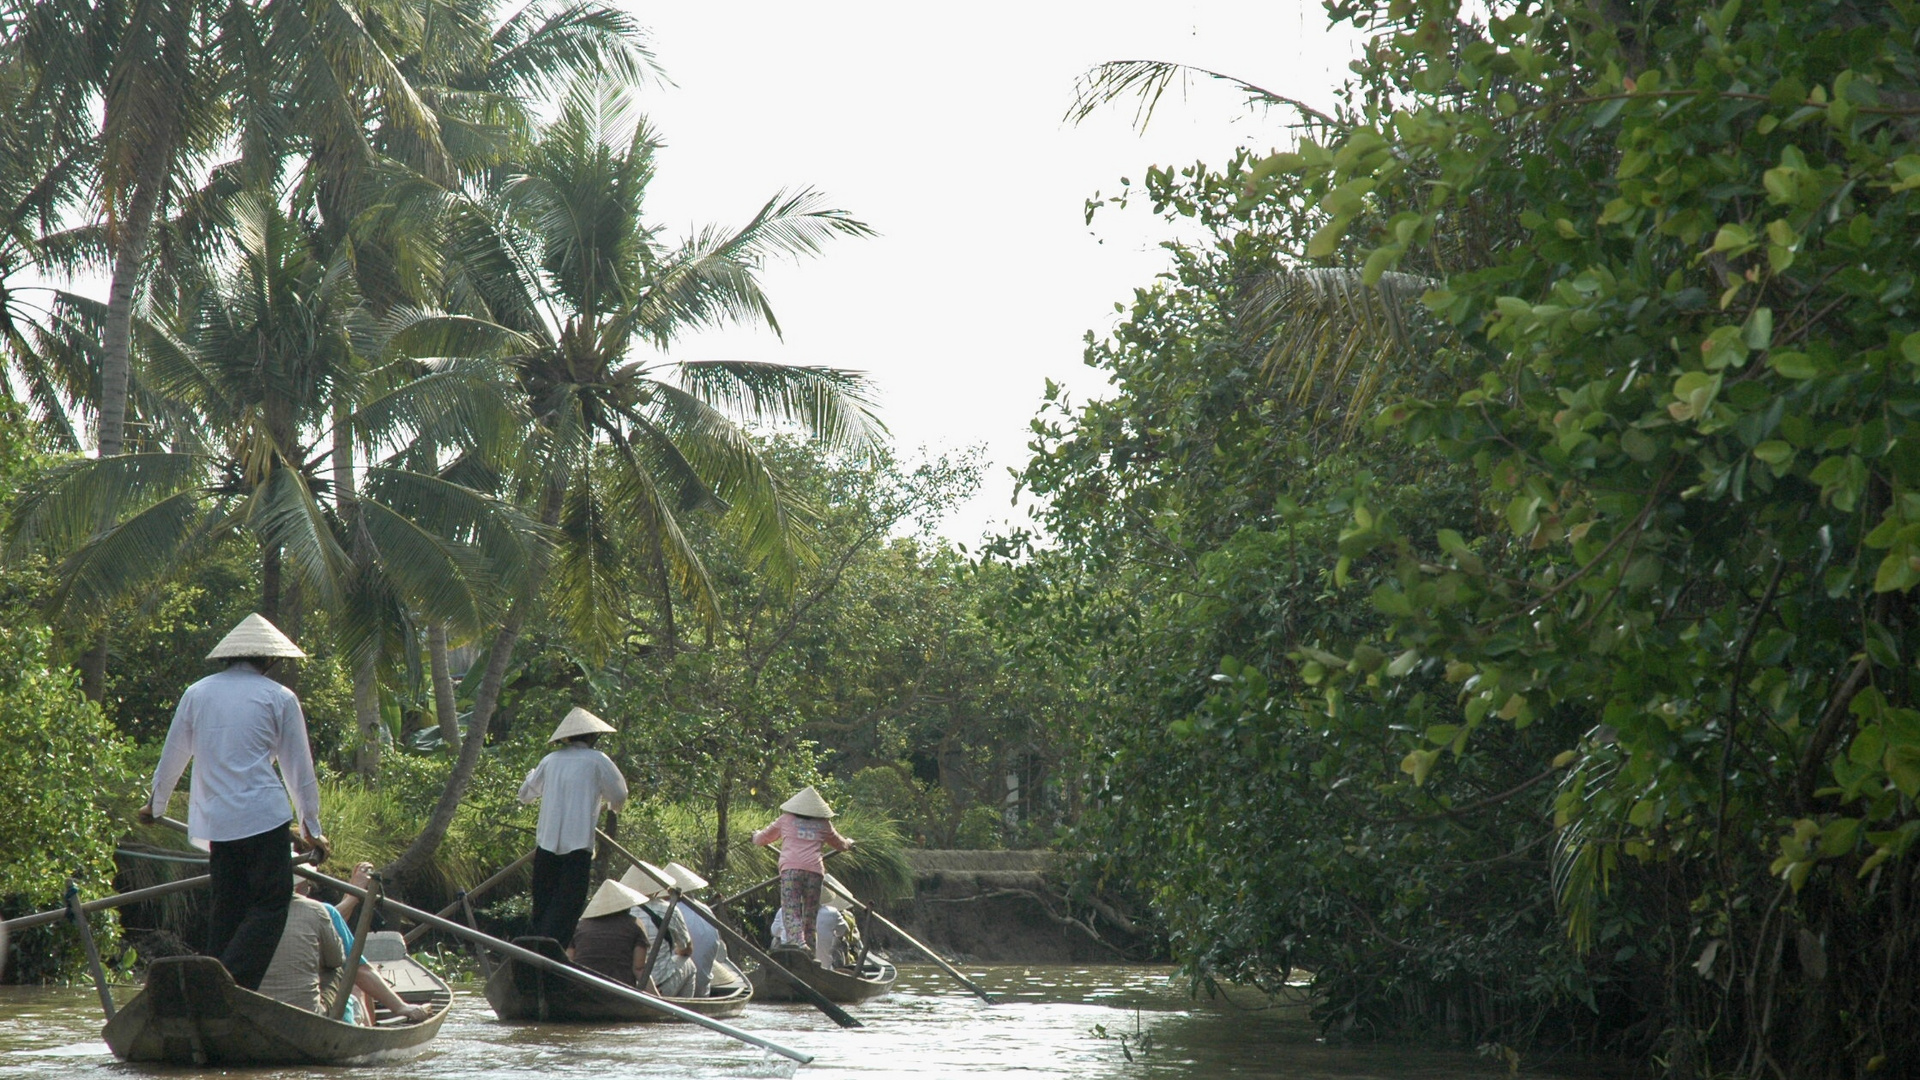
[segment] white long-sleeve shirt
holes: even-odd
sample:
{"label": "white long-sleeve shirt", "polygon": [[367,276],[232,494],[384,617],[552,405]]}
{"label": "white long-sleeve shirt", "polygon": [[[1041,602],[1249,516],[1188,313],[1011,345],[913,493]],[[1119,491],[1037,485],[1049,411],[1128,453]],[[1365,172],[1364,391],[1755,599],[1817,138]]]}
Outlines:
{"label": "white long-sleeve shirt", "polygon": [[628,786],[612,761],[598,750],[575,744],[547,754],[527,776],[517,795],[522,803],[541,801],[536,831],[537,846],[557,855],[595,847],[595,829],[602,804],[615,811],[624,806],[628,798]]}
{"label": "white long-sleeve shirt", "polygon": [[294,819],[312,835],[321,835],[318,786],[304,716],[295,693],[248,664],[240,663],[195,682],[181,696],[153,779],[150,805],[156,815],[164,813],[174,790],[191,760],[193,766],[189,798],[189,831],[195,843],[236,840],[256,835]]}

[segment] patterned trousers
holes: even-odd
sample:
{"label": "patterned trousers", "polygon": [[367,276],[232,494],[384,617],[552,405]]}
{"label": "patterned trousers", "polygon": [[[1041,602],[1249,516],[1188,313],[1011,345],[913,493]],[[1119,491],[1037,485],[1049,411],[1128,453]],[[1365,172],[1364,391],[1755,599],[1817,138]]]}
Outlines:
{"label": "patterned trousers", "polygon": [[815,936],[815,924],[819,907],[823,878],[821,874],[799,869],[780,870],[780,898],[785,934],[788,943],[811,947]]}

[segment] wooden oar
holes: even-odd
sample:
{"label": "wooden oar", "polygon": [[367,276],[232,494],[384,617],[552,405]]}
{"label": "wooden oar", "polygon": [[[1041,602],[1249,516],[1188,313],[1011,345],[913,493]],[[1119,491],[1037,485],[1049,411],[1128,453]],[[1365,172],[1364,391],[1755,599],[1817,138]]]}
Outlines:
{"label": "wooden oar", "polygon": [[[763,966],[769,973],[790,983],[797,994],[843,1028],[857,1028],[865,1026],[861,1022],[776,961],[749,939],[740,934],[724,921],[707,905],[689,897],[682,897],[685,903],[708,921],[727,942]],[[645,872],[645,863],[602,831],[595,830],[601,841]],[[677,882],[662,879],[648,872],[662,886],[677,889]]]}
{"label": "wooden oar", "polygon": [[[520,961],[676,1018],[701,1026],[804,1064],[811,1062],[813,1057],[605,978],[585,969],[558,961],[389,898],[382,902],[394,912],[445,933],[479,943]],[[302,865],[295,865],[295,872],[311,880],[328,885],[368,902],[368,894],[358,887]],[[187,826],[173,819],[160,817],[159,822],[184,830]]]}
{"label": "wooden oar", "polygon": [[[206,886],[210,880],[209,875],[199,875],[97,899],[79,905],[80,913],[89,913],[159,898],[173,893]],[[9,933],[23,929],[52,924],[68,917],[68,908],[64,908],[17,917],[0,924],[0,929]]]}
{"label": "wooden oar", "polygon": [[[529,852],[466,892],[466,897],[474,897],[488,891],[504,881],[522,867],[532,860],[533,853]],[[417,943],[431,928],[424,924],[419,924],[405,934],[405,941],[410,945]],[[454,903],[448,905],[436,913],[443,918],[451,918],[462,913],[462,900],[457,899]]]}
{"label": "wooden oar", "polygon": [[375,911],[381,900],[381,883],[376,875],[366,897],[362,899],[352,941],[329,1007],[328,1016],[335,1020],[343,1020],[347,1005],[351,998]]}
{"label": "wooden oar", "polygon": [[78,885],[76,879],[69,877],[65,896],[67,911],[80,934],[106,1017],[111,1021],[115,1014],[115,1007],[106,979],[97,946],[87,917],[82,910],[78,897]]}
{"label": "wooden oar", "polygon": [[877,921],[930,959],[938,967],[988,1004],[996,1004],[995,999],[984,989],[961,973],[931,949],[908,934],[899,926],[878,913],[871,905],[848,894],[843,887],[835,889],[867,915],[869,919]]}

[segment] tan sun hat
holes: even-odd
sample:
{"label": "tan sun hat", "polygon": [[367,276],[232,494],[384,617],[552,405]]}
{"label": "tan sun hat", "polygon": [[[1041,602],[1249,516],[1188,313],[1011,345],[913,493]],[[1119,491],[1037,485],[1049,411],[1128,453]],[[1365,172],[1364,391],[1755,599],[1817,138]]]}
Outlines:
{"label": "tan sun hat", "polygon": [[207,655],[208,660],[254,658],[280,658],[303,659],[308,657],[295,643],[263,616],[256,613],[249,615],[233,628]]}
{"label": "tan sun hat", "polygon": [[831,818],[837,815],[813,786],[809,786],[779,806],[781,810],[800,815],[819,818]]}
{"label": "tan sun hat", "polygon": [[625,912],[633,907],[644,903],[646,899],[630,887],[613,879],[606,879],[600,886],[582,913],[581,918],[591,918]]}
{"label": "tan sun hat", "polygon": [[665,868],[666,872],[675,880],[682,892],[693,892],[708,887],[709,882],[685,866],[675,861],[668,864]]}
{"label": "tan sun hat", "polygon": [[599,733],[610,733],[617,730],[589,711],[576,706],[567,714],[549,737],[548,742],[556,742],[578,736]]}
{"label": "tan sun hat", "polygon": [[837,901],[834,905],[844,910],[855,906],[851,894],[841,882],[831,874],[826,874],[823,879],[822,902]]}
{"label": "tan sun hat", "polygon": [[642,860],[640,865],[631,867],[621,876],[620,883],[629,889],[641,895],[642,899],[634,903],[642,903],[645,899],[660,895],[668,891],[670,885],[662,882],[672,883],[676,881],[675,877],[669,872]]}

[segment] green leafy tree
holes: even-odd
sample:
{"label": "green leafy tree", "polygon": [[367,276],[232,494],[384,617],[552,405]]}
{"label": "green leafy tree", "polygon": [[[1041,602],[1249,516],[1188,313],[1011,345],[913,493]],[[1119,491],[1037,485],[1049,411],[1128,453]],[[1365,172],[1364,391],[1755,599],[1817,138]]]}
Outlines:
{"label": "green leafy tree", "polygon": [[1470,468],[1477,507],[1425,522],[1378,494],[1357,500],[1342,531],[1335,582],[1372,578],[1372,621],[1268,669],[1339,724],[1426,692],[1427,714],[1387,742],[1409,789],[1443,791],[1513,745],[1532,758],[1533,786],[1556,780],[1545,818],[1555,845],[1541,895],[1552,902],[1582,965],[1636,991],[1594,1033],[1649,1053],[1674,1075],[1861,1075],[1914,1068],[1908,1026],[1920,996],[1911,965],[1883,961],[1914,948],[1918,756],[1910,671],[1915,645],[1908,416],[1916,407],[1909,231],[1915,203],[1913,8],[1906,4],[1498,4],[1474,18],[1447,0],[1332,3],[1332,14],[1373,32],[1346,113],[1295,147],[1248,163],[1228,215],[1256,231],[1273,218],[1287,259],[1342,264],[1370,285],[1399,268],[1431,280],[1422,306],[1442,327],[1430,351],[1406,358],[1447,378],[1380,412],[1390,436]]}

